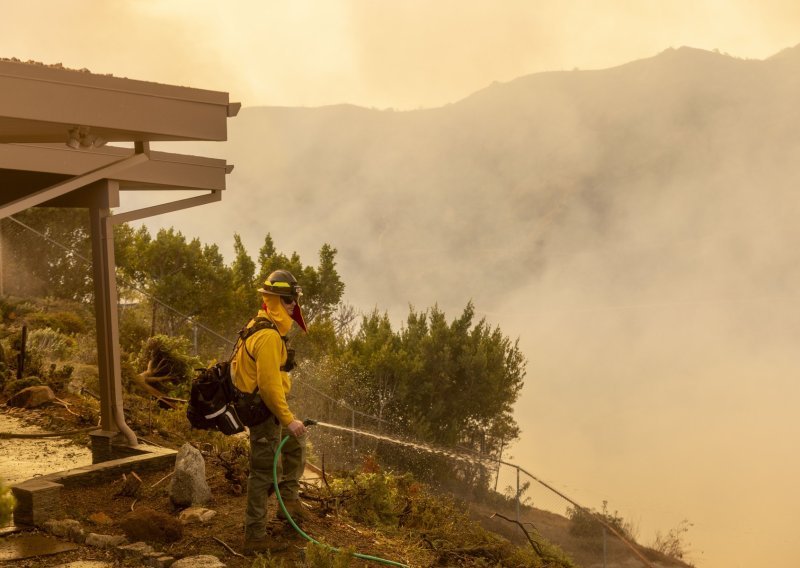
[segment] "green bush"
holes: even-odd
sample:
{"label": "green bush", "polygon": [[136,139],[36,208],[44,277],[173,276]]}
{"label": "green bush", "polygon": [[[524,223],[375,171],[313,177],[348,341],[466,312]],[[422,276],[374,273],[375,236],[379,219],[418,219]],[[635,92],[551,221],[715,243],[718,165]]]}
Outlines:
{"label": "green bush", "polygon": [[29,314],[35,311],[35,307],[29,302],[13,298],[5,297],[0,300],[0,312],[2,312],[2,321],[8,323],[15,322]]}
{"label": "green bush", "polygon": [[189,342],[186,338],[163,335],[157,335],[150,338],[143,344],[139,353],[131,361],[138,372],[146,372],[149,377],[169,377],[173,385],[168,394],[185,399],[188,395],[191,382],[197,372],[194,370],[203,366],[198,358],[189,354],[190,347]]}
{"label": "green bush", "polygon": [[45,311],[41,312],[32,312],[26,318],[28,325],[33,328],[50,328],[61,333],[71,335],[84,334],[88,332],[90,327],[89,323],[83,317],[72,311],[66,311],[48,312]]}
{"label": "green bush", "polygon": [[355,550],[350,548],[339,550],[335,550],[323,544],[319,544],[309,543],[305,550],[305,566],[308,568],[348,568],[351,564]]}
{"label": "green bush", "polygon": [[630,541],[635,541],[632,525],[621,517],[617,511],[610,513],[607,506],[607,501],[603,501],[602,511],[598,512],[594,510],[576,507],[567,507],[567,516],[570,520],[569,533],[580,538],[601,538],[603,531],[603,522],[617,531]]}
{"label": "green bush", "polygon": [[66,364],[59,368],[55,363],[52,363],[47,374],[47,382],[53,390],[57,392],[64,391],[69,384],[74,370],[73,366]]}
{"label": "green bush", "polygon": [[8,381],[5,387],[5,393],[11,396],[22,390],[31,386],[40,386],[44,383],[38,376],[28,376],[20,379],[16,379]]}
{"label": "green bush", "polygon": [[334,496],[341,499],[349,516],[362,523],[373,526],[386,525],[397,525],[406,503],[404,496],[407,492],[407,487],[411,482],[411,475],[399,476],[381,473],[360,473],[352,476],[335,479],[331,485],[331,490]]}
{"label": "green bush", "polygon": [[1,480],[0,482],[0,526],[3,526],[9,522],[13,513],[15,502],[13,495],[9,487],[5,486]]}
{"label": "green bush", "polygon": [[76,348],[76,340],[52,328],[42,328],[40,329],[35,329],[27,334],[26,351],[30,353],[37,352],[44,360],[48,361],[65,360],[69,358]]}
{"label": "green bush", "polygon": [[133,354],[137,353],[150,336],[151,330],[149,325],[141,311],[137,309],[127,307],[120,310],[119,325],[119,339],[121,351],[125,354]]}
{"label": "green bush", "polygon": [[98,361],[97,356],[97,345],[95,336],[92,334],[87,334],[85,335],[79,335],[75,337],[76,345],[73,358],[74,362],[89,365],[97,365]]}
{"label": "green bush", "polygon": [[287,568],[285,564],[282,559],[274,559],[268,553],[265,557],[259,554],[252,563],[251,568]]}

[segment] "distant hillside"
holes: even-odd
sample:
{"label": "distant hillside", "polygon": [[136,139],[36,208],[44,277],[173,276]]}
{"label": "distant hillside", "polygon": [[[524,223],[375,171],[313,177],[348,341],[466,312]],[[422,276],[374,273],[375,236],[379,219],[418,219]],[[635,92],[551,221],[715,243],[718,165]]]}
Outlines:
{"label": "distant hillside", "polygon": [[[691,48],[679,48],[608,70],[537,73],[503,84],[497,83],[447,107],[409,112],[377,111],[345,105],[319,108],[245,108],[232,124],[225,155],[236,167],[214,225],[187,232],[225,243],[237,229],[254,250],[269,230],[279,244],[311,255],[323,241],[337,246],[349,297],[367,305],[403,306],[410,302],[422,307],[436,301],[457,306],[474,297],[491,310],[493,298],[539,278],[552,259],[634,240],[657,244],[715,233],[721,218],[743,226],[769,215],[769,198],[793,189],[800,174],[798,123],[800,116],[800,48],[789,49],[765,61],[743,60]],[[191,212],[177,226],[191,226]]]}

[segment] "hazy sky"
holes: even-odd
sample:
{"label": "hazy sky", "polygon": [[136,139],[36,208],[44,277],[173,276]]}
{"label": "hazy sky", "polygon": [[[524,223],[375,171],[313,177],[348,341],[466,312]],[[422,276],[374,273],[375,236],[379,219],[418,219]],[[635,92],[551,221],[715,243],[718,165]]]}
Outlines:
{"label": "hazy sky", "polygon": [[[800,42],[800,2],[796,0],[599,0],[589,1],[351,0],[213,1],[187,0],[0,0],[0,55],[124,77],[224,91],[245,105],[315,106],[342,103],[381,108],[411,109],[443,105],[460,99],[492,83],[542,71],[612,67],[683,45],[725,52],[737,57],[763,59]],[[791,527],[793,511],[782,498],[794,490],[796,463],[775,479],[770,471],[761,476],[700,478],[694,468],[707,457],[707,447],[683,443],[688,436],[664,437],[675,447],[655,445],[653,429],[627,429],[627,422],[643,424],[654,406],[619,405],[615,389],[639,388],[641,368],[676,389],[665,394],[684,402],[687,384],[720,385],[699,380],[706,375],[751,385],[764,373],[759,361],[789,370],[774,375],[794,379],[794,336],[761,337],[754,357],[738,342],[739,359],[729,357],[730,343],[716,349],[702,342],[725,335],[722,323],[702,327],[719,333],[683,333],[682,320],[700,311],[693,306],[656,313],[659,326],[673,331],[664,345],[639,338],[618,360],[637,363],[619,368],[608,392],[585,393],[609,404],[592,404],[573,431],[546,432],[566,414],[561,409],[584,386],[578,381],[595,362],[582,360],[609,350],[601,340],[617,327],[632,326],[625,310],[606,317],[593,316],[588,326],[568,312],[532,319],[509,300],[510,318],[495,322],[511,335],[518,336],[530,360],[531,384],[520,403],[536,410],[520,413],[530,456],[518,447],[515,454],[534,472],[562,467],[554,484],[593,508],[605,497],[625,515],[639,510],[641,526],[650,528],[655,517],[665,531],[687,516],[697,524],[696,550],[710,553],[694,557],[700,567],[745,566],[743,555],[734,549],[724,561],[710,552],[729,549],[731,534],[758,540],[768,528],[729,525],[761,508],[764,518],[784,509],[783,534]],[[759,430],[738,419],[742,413],[715,413],[706,403],[718,399],[725,386],[689,395],[674,422],[660,425],[664,432],[712,411],[699,425],[712,432],[720,465],[715,471],[747,470],[738,460],[741,440],[764,431],[792,432],[790,401],[773,392],[775,413],[758,417]],[[598,455],[598,425],[620,423],[628,435],[625,455]],[[540,283],[537,297],[557,298],[588,269],[578,262],[560,267],[563,276]],[[678,347],[688,351],[699,346],[721,356],[684,372],[674,354]],[[715,505],[715,501],[734,501],[735,513],[701,516],[697,504]],[[768,395],[753,389],[732,402],[744,406]],[[609,474],[579,466],[608,461],[620,471]],[[774,459],[748,459],[748,469],[784,459],[776,453]],[[776,488],[770,495],[753,491],[753,485]],[[782,446],[765,446],[763,452],[777,452]],[[675,376],[685,377],[680,384],[666,381]],[[764,556],[751,541],[750,553]],[[742,433],[739,439],[729,435],[737,427]]]}
{"label": "hazy sky", "polygon": [[0,0],[0,56],[51,63],[132,78],[231,92],[231,98],[246,105],[315,106],[340,103],[403,109],[437,106],[457,100],[495,81],[506,81],[525,74],[547,70],[603,68],[654,55],[667,48],[684,45],[727,52],[738,57],[762,59],[800,41],[800,3],[795,0],[570,0],[435,0],[235,0],[227,2],[194,0],[26,0]]}

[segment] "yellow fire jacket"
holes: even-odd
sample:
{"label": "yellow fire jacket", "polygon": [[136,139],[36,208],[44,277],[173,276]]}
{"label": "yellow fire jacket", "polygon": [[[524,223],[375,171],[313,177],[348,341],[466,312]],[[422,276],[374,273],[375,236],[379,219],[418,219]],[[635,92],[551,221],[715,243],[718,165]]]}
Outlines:
{"label": "yellow fire jacket", "polygon": [[[231,363],[231,372],[234,385],[241,391],[251,393],[258,386],[260,395],[267,407],[278,419],[282,426],[286,426],[296,419],[289,408],[286,398],[292,388],[290,374],[279,369],[287,361],[287,352],[285,343],[282,338],[291,328],[292,320],[278,297],[265,295],[267,309],[259,311],[258,316],[270,319],[277,326],[277,331],[272,329],[263,329],[248,337],[244,346],[240,346]],[[250,321],[248,327],[253,325],[255,321]],[[247,352],[254,356],[254,361]]]}

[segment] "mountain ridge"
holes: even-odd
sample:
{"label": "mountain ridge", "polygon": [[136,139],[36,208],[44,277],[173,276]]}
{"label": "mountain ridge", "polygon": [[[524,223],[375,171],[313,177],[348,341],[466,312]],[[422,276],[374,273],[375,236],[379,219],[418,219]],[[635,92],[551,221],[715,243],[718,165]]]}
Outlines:
{"label": "mountain ridge", "polygon": [[[444,107],[412,111],[385,111],[343,104],[312,108],[246,107],[231,127],[227,156],[237,167],[223,205],[228,227],[244,216],[243,240],[254,250],[270,230],[280,246],[285,239],[308,258],[325,241],[337,246],[344,273],[371,275],[356,300],[373,304],[380,289],[396,307],[411,303],[429,305],[444,295],[457,303],[488,298],[492,287],[470,277],[470,266],[503,267],[517,287],[535,280],[556,256],[631,233],[629,208],[646,206],[643,199],[667,199],[704,210],[711,204],[698,199],[698,187],[707,201],[724,200],[725,185],[741,183],[736,170],[749,161],[766,176],[791,163],[799,140],[788,125],[800,118],[795,102],[800,96],[800,84],[785,74],[783,65],[744,60],[693,48],[680,48],[605,70],[536,73],[485,89]],[[262,224],[259,201],[278,194],[287,209],[302,212],[300,218],[314,229],[297,232],[298,221],[272,217],[269,228]],[[660,219],[648,231],[673,231]],[[442,258],[463,261],[447,263],[442,275]],[[445,291],[463,288],[456,296]],[[644,218],[658,213],[643,210]],[[388,268],[374,269],[387,261]],[[231,236],[220,234],[221,243]]]}

